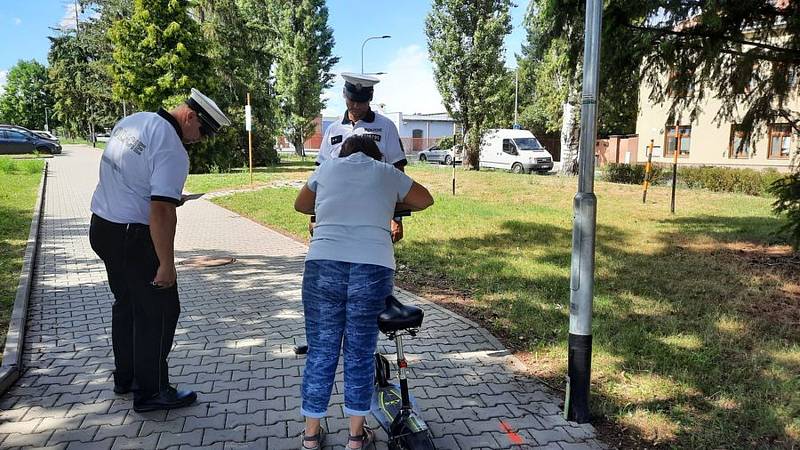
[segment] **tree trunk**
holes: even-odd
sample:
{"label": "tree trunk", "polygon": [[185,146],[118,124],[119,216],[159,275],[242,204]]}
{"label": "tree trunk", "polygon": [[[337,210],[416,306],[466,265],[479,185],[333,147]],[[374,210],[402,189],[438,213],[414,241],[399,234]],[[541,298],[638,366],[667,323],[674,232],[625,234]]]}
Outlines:
{"label": "tree trunk", "polygon": [[299,133],[294,133],[292,137],[292,143],[294,147],[297,156],[305,157],[304,141],[302,137]]}
{"label": "tree trunk", "polygon": [[480,152],[480,137],[477,131],[477,127],[471,127],[466,134],[465,144],[466,150],[465,155],[467,163],[472,170],[479,170]]}
{"label": "tree trunk", "polygon": [[579,134],[578,111],[578,107],[566,101],[563,105],[563,118],[561,136],[561,163],[562,161],[561,173],[565,175],[577,175],[578,170],[579,144],[578,138]]}

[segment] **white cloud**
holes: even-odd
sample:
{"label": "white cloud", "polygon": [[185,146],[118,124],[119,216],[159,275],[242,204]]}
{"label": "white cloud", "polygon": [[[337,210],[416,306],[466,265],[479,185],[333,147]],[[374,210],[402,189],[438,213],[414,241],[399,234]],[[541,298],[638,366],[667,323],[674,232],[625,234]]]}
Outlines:
{"label": "white cloud", "polygon": [[22,19],[17,17],[16,16],[13,20],[15,25],[19,26],[22,22]]}
{"label": "white cloud", "polygon": [[4,93],[7,80],[8,71],[3,69],[0,69],[0,96]]}
{"label": "white cloud", "polygon": [[76,29],[76,5],[73,1],[65,4],[65,12],[62,18],[59,23],[59,27],[63,30]]}
{"label": "white cloud", "polygon": [[[384,110],[390,112],[417,113],[433,113],[445,111],[440,95],[436,87],[431,64],[426,50],[417,45],[412,45],[398,50],[386,67],[387,75],[380,75],[381,82],[376,86],[372,105],[385,104]],[[332,88],[323,93],[323,97],[328,100],[326,109],[322,112],[324,116],[340,115],[345,108],[341,92],[342,88],[342,78],[337,77]],[[348,70],[344,68],[336,67],[337,73],[358,70]]]}

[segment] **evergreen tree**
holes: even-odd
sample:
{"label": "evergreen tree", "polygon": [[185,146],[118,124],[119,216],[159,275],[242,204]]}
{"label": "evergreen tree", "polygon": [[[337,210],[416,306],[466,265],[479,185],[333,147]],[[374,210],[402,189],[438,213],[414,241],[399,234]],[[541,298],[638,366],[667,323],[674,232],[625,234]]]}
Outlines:
{"label": "evergreen tree", "polygon": [[496,119],[497,112],[503,102],[504,90],[497,88],[508,82],[508,73],[504,66],[503,49],[503,39],[511,30],[509,11],[510,0],[477,0],[466,2],[459,0],[433,0],[431,9],[426,20],[426,32],[430,57],[434,65],[434,76],[445,106],[449,114],[460,122],[465,132],[466,162],[476,170],[479,166],[479,146],[482,133],[489,123]]}
{"label": "evergreen tree", "polygon": [[47,69],[41,64],[34,60],[25,61],[21,60],[8,71],[7,82],[0,100],[0,122],[13,124],[32,129],[44,129],[46,109],[53,113],[53,100],[47,88]]}
{"label": "evergreen tree", "polygon": [[114,46],[112,71],[115,98],[128,101],[140,110],[154,110],[163,105],[173,106],[184,100],[192,87],[207,91],[210,62],[204,53],[205,48],[198,22],[189,17],[186,0],[135,0],[131,17],[118,20],[111,27],[109,35]]}
{"label": "evergreen tree", "polygon": [[276,0],[272,9],[273,29],[277,30],[277,37],[275,54],[277,59],[276,86],[282,117],[282,124],[288,139],[293,144],[297,155],[304,155],[303,141],[314,131],[314,120],[325,105],[321,98],[323,90],[331,87],[333,76],[330,71],[340,58],[332,56],[334,42],[332,29],[328,25],[328,11],[324,0]]}

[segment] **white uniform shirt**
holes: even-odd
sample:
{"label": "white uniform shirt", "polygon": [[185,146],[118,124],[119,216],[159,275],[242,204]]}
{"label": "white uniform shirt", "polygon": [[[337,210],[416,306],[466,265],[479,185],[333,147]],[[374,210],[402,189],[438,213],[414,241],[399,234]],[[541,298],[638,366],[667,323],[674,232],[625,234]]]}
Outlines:
{"label": "white uniform shirt", "polygon": [[341,120],[329,125],[325,131],[316,162],[320,164],[329,159],[338,157],[343,143],[349,136],[356,135],[368,137],[374,140],[383,155],[383,161],[393,165],[399,163],[403,165],[407,164],[406,156],[403,149],[396,126],[391,120],[382,115],[369,110],[363,118],[355,123],[350,122],[347,111]]}
{"label": "white uniform shirt", "polygon": [[92,198],[91,211],[106,220],[117,223],[132,223],[149,224],[150,206],[151,200],[165,201],[179,204],[183,187],[189,171],[189,158],[180,138],[180,128],[176,120],[163,109],[156,113],[142,112],[131,115],[121,120],[114,128],[102,156],[97,187]]}

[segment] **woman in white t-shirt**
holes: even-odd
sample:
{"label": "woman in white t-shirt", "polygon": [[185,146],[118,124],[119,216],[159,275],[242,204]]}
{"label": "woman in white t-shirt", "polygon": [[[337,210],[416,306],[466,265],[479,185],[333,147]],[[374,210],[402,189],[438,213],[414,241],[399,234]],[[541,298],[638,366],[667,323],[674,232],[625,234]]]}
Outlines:
{"label": "woman in white t-shirt", "polygon": [[306,335],[309,347],[303,379],[301,413],[306,419],[302,448],[321,449],[324,432],[319,425],[327,410],[340,351],[344,353],[344,411],[350,418],[348,449],[367,448],[373,444],[374,434],[365,424],[365,417],[369,412],[374,380],[374,357],[378,336],[377,318],[385,306],[385,298],[392,293],[395,263],[389,224],[396,208],[419,211],[433,204],[433,198],[425,188],[391,165],[381,162],[382,155],[372,138],[353,136],[346,140],[338,157],[326,161],[316,169],[296,199],[295,209],[303,213],[316,215],[316,225],[306,258],[302,292],[306,327]]}

